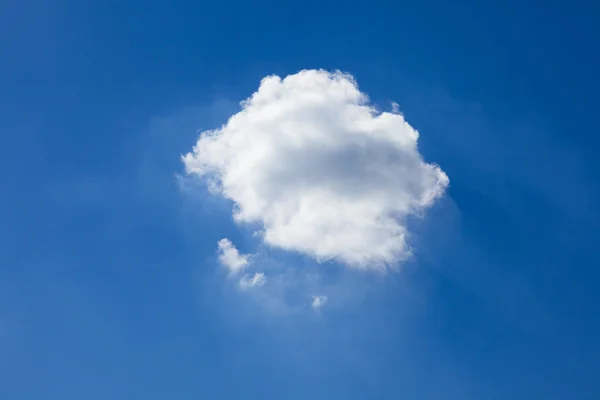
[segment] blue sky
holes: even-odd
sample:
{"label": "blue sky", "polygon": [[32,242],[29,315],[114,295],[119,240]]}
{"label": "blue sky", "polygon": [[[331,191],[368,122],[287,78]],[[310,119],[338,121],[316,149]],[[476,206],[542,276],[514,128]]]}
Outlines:
{"label": "blue sky", "polygon": [[[598,45],[600,8],[591,1],[425,2],[325,2],[279,5],[250,2],[207,3],[190,1],[50,2],[4,2],[0,7],[0,99],[2,187],[0,205],[0,398],[5,399],[332,399],[596,399],[600,394],[600,304],[597,242],[600,223],[595,200],[599,193],[597,91],[600,86]],[[217,128],[240,109],[239,103],[257,90],[263,76],[294,74],[303,69],[343,70],[353,75],[361,89],[383,110],[394,100],[410,124],[421,132],[417,148],[426,161],[439,164],[451,181],[443,197],[410,224],[413,258],[387,274],[330,263],[319,265],[309,257],[271,247],[252,235],[253,227],[233,223],[231,201],[209,194],[202,182],[186,174],[180,155],[191,152],[200,131]],[[238,290],[218,263],[217,242],[226,236],[244,253],[256,254],[261,267],[286,270],[286,286],[277,292],[287,303],[300,304],[323,290],[330,302],[320,309],[273,309],[264,298]],[[306,277],[320,273],[317,284]]]}

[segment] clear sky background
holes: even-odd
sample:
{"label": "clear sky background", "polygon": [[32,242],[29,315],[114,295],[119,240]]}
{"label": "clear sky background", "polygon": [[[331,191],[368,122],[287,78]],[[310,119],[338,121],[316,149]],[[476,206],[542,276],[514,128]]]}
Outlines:
{"label": "clear sky background", "polygon": [[[0,398],[8,400],[57,399],[339,399],[583,400],[600,398],[600,332],[598,175],[600,60],[600,4],[593,1],[502,1],[343,2],[59,1],[2,1],[0,11]],[[418,146],[425,161],[438,163],[451,180],[445,195],[410,226],[414,257],[387,274],[330,263],[319,265],[309,257],[268,247],[252,234],[253,228],[233,223],[231,202],[208,193],[202,181],[186,175],[181,155],[191,152],[200,131],[217,128],[240,109],[239,103],[257,90],[263,76],[293,74],[303,69],[339,69],[353,75],[361,89],[380,109],[389,110],[392,100],[420,135]],[[276,269],[284,265],[290,277],[278,298],[294,308],[272,307],[272,299],[242,290],[225,274],[217,256],[217,242],[226,236],[244,253],[260,254],[258,262]],[[310,295],[327,295],[329,302],[313,310]],[[320,274],[317,284],[306,277]]]}

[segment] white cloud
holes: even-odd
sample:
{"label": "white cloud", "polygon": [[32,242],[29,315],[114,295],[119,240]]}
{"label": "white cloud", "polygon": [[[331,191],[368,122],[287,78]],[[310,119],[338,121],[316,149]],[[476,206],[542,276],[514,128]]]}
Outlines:
{"label": "white cloud", "polygon": [[[268,245],[308,255],[319,261],[334,260],[350,266],[367,267],[384,267],[406,258],[411,253],[406,241],[406,216],[422,211],[442,195],[449,182],[447,175],[436,165],[424,162],[417,148],[418,132],[407,123],[394,104],[392,112],[378,113],[368,102],[367,96],[360,92],[352,76],[338,72],[331,73],[320,70],[306,70],[284,78],[270,76],[263,79],[257,92],[242,103],[242,110],[233,116],[220,128],[202,133],[192,152],[182,156],[187,172],[203,177],[215,192],[235,202],[234,219],[240,223],[260,223],[263,241]],[[239,259],[232,249],[230,259]],[[243,268],[245,260],[233,264]]]}
{"label": "white cloud", "polygon": [[311,305],[313,309],[319,309],[327,303],[328,299],[328,297],[326,296],[312,296],[313,300]]}
{"label": "white cloud", "polygon": [[247,255],[240,254],[238,250],[232,243],[229,239],[225,238],[218,241],[218,255],[220,263],[227,268],[228,268],[231,274],[235,274],[239,272],[245,268],[249,263],[249,256]]}
{"label": "white cloud", "polygon": [[253,287],[263,286],[267,280],[263,272],[258,272],[253,275],[247,274],[241,278],[239,284],[242,289],[247,289]]}

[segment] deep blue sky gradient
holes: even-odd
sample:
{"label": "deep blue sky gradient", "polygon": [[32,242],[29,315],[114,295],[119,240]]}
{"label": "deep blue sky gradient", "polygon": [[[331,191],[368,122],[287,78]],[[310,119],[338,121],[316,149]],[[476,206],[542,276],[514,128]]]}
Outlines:
{"label": "deep blue sky gradient", "polygon": [[[0,174],[0,398],[5,399],[348,399],[546,399],[599,399],[600,333],[598,176],[600,60],[600,5],[594,1],[328,2],[291,3],[160,1],[31,1],[0,4]],[[416,259],[399,274],[347,277],[348,290],[357,290],[356,299],[320,315],[272,316],[228,290],[214,260],[216,241],[227,235],[244,251],[254,251],[257,242],[231,222],[230,205],[209,197],[196,185],[183,192],[175,176],[183,171],[179,156],[191,149],[199,129],[215,128],[237,109],[237,102],[252,94],[265,74],[289,74],[305,68],[341,69],[354,74],[361,88],[383,109],[396,100],[409,122],[421,132],[420,149],[426,159],[440,164],[452,180],[448,195],[423,220],[414,222]],[[277,254],[289,262],[308,262]]]}

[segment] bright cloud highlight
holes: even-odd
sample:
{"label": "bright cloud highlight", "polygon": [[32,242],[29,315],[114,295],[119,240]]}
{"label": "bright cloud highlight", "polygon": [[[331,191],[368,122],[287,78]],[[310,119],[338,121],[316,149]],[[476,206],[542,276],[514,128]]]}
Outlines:
{"label": "bright cloud highlight", "polygon": [[218,243],[218,254],[219,262],[229,270],[231,274],[235,274],[239,272],[245,268],[249,263],[249,256],[240,254],[238,250],[232,243],[229,239],[223,238]]}
{"label": "bright cloud highlight", "polygon": [[326,296],[312,296],[313,300],[311,305],[313,309],[319,309],[327,303],[328,299],[328,297]]}
{"label": "bright cloud highlight", "polygon": [[[436,165],[425,162],[417,149],[418,132],[407,123],[395,104],[392,112],[379,113],[369,103],[368,97],[360,92],[353,77],[347,74],[317,70],[306,70],[286,77],[268,76],[262,80],[257,91],[241,104],[242,110],[233,116],[220,128],[202,133],[192,151],[183,157],[187,172],[204,178],[212,191],[235,202],[234,219],[240,223],[259,223],[263,240],[267,245],[311,256],[319,262],[332,260],[354,267],[386,267],[411,255],[407,240],[406,216],[420,213],[442,195],[449,183],[447,175]],[[249,262],[228,242],[219,242],[222,262],[233,270],[240,270]]]}
{"label": "bright cloud highlight", "polygon": [[267,280],[264,273],[258,272],[253,275],[248,274],[241,278],[239,283],[241,288],[245,289],[262,286],[266,283]]}

